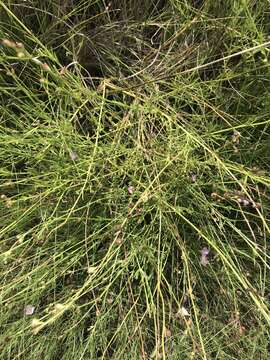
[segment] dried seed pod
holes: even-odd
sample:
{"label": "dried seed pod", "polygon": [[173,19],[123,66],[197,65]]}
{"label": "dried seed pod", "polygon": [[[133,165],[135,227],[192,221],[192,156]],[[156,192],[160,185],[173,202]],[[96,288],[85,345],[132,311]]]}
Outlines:
{"label": "dried seed pod", "polygon": [[211,196],[213,199],[217,199],[219,196],[219,194],[215,192],[213,192],[212,191]]}
{"label": "dried seed pod", "polygon": [[241,133],[235,130],[233,133],[232,138],[232,142],[236,144],[239,144],[241,135]]}

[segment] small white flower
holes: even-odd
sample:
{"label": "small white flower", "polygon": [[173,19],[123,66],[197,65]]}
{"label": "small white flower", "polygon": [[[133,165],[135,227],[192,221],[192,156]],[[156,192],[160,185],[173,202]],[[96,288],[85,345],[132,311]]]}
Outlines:
{"label": "small white flower", "polygon": [[74,161],[78,159],[78,156],[76,152],[72,151],[70,151],[70,158],[73,162]]}
{"label": "small white flower", "polygon": [[242,199],[242,202],[244,206],[247,206],[251,203],[246,199]]}

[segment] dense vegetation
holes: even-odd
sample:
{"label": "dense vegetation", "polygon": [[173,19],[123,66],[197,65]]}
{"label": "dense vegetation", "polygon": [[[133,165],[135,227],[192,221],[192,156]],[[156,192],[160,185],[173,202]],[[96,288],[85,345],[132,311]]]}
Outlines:
{"label": "dense vegetation", "polygon": [[269,349],[269,272],[270,144],[269,140],[270,110],[270,69],[269,64],[270,0],[144,0],[26,0],[0,1],[0,171],[0,301],[0,353],[3,360],[164,359],[268,359]]}

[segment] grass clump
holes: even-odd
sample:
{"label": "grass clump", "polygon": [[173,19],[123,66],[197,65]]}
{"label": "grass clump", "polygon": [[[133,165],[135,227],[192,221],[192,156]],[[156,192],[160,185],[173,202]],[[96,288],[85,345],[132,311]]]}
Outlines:
{"label": "grass clump", "polygon": [[1,343],[2,359],[205,359],[268,358],[270,316],[269,311],[269,109],[269,20],[268,1],[193,1],[86,1],[0,1],[1,69],[0,175]]}

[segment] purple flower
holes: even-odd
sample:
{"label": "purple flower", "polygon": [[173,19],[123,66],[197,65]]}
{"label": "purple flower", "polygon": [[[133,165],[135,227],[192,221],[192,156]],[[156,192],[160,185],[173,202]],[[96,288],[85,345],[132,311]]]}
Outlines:
{"label": "purple flower", "polygon": [[201,251],[201,255],[200,262],[201,265],[205,266],[209,264],[209,261],[208,256],[210,252],[210,249],[206,247],[203,247]]}
{"label": "purple flower", "polygon": [[30,316],[33,315],[34,311],[35,311],[35,307],[32,305],[26,305],[24,309],[24,313],[26,316]]}
{"label": "purple flower", "polygon": [[129,186],[128,188],[128,192],[129,194],[133,194],[134,190],[134,187],[133,186]]}

